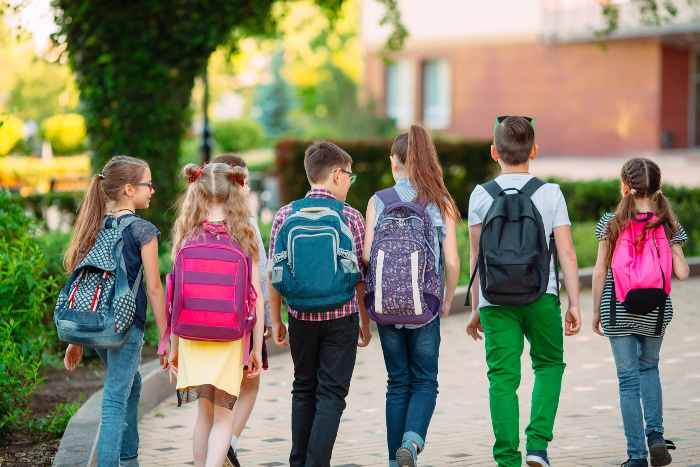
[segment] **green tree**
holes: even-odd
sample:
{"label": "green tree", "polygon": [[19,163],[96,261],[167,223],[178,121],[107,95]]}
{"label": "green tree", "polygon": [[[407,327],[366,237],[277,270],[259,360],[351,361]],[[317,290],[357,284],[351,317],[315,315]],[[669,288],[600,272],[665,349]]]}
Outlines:
{"label": "green tree", "polygon": [[281,75],[281,71],[284,63],[284,50],[279,50],[273,54],[270,66],[270,72],[273,76],[271,83],[258,85],[255,99],[257,107],[261,110],[258,119],[263,125],[270,136],[277,136],[287,131],[289,127],[288,114],[290,110],[290,106],[291,92],[290,87]]}

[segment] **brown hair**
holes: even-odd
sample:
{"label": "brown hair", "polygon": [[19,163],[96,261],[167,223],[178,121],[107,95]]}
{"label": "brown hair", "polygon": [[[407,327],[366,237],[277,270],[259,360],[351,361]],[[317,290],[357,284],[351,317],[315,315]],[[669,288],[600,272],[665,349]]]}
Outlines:
{"label": "brown hair", "polygon": [[351,165],[353,161],[349,154],[333,143],[321,140],[317,140],[305,151],[304,167],[310,183],[322,183],[326,181],[331,171],[337,168],[344,168]]}
{"label": "brown hair", "polygon": [[[223,221],[227,227],[227,234],[238,242],[246,254],[251,256],[254,262],[258,260],[258,239],[254,228],[250,220],[250,215],[245,196],[242,192],[242,187],[234,178],[241,180],[245,179],[248,174],[247,169],[240,167],[234,167],[221,163],[212,163],[205,166],[177,202],[177,218],[172,233],[172,242],[173,246],[171,256],[174,260],[180,247],[194,236],[204,233],[202,225],[207,219],[208,207],[213,204],[222,204],[226,212],[226,217]],[[200,172],[200,167],[195,164],[187,164],[181,172],[186,180]]]}
{"label": "brown hair", "polygon": [[633,158],[625,163],[622,168],[620,177],[621,181],[626,184],[630,191],[627,195],[623,196],[616,209],[616,215],[611,218],[607,225],[606,234],[606,239],[608,250],[606,261],[608,268],[611,264],[613,252],[621,232],[628,226],[637,210],[634,198],[652,198],[652,210],[658,219],[648,223],[636,240],[637,248],[644,239],[647,231],[662,225],[667,236],[670,240],[677,232],[678,228],[676,217],[668,201],[661,191],[661,175],[659,166],[647,158]]}
{"label": "brown hair", "polygon": [[404,133],[398,136],[392,145],[392,153],[407,170],[410,181],[416,192],[415,202],[423,206],[431,203],[438,207],[444,218],[450,217],[458,222],[462,219],[455,202],[448,191],[443,180],[443,171],[439,161],[436,149],[428,132],[421,125],[411,125],[408,133]]}
{"label": "brown hair", "polygon": [[124,187],[128,184],[135,185],[139,183],[149,165],[144,161],[130,156],[115,156],[104,167],[101,173],[93,175],[88,188],[80,203],[72,240],[64,258],[64,266],[67,272],[71,273],[83,257],[94,245],[107,209],[105,201],[105,195],[109,200],[111,204],[117,203],[124,194]]}
{"label": "brown hair", "polygon": [[528,159],[533,149],[535,142],[535,132],[532,123],[521,117],[517,116],[511,116],[496,125],[494,136],[494,145],[500,159],[507,165],[519,165],[525,163]]}
{"label": "brown hair", "polygon": [[238,167],[247,168],[247,164],[245,162],[240,156],[235,153],[229,153],[220,155],[212,159],[209,163],[223,163],[234,167]]}

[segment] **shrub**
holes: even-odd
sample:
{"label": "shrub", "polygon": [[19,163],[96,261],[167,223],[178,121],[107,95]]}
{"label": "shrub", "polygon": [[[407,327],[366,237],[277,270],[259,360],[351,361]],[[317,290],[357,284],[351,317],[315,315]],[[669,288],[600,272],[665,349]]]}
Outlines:
{"label": "shrub", "polygon": [[[439,158],[443,168],[446,187],[455,200],[462,216],[466,217],[468,209],[469,196],[476,185],[485,181],[494,176],[498,166],[490,158],[490,142],[449,142],[437,140],[435,144]],[[349,153],[353,159],[353,171],[359,174],[357,180],[348,193],[347,203],[364,213],[369,200],[375,192],[393,185],[389,158],[392,140],[376,140],[372,141],[341,141],[335,143]],[[313,142],[293,139],[284,139],[277,142],[275,167],[280,179],[280,189],[283,202],[288,202],[304,197],[310,187],[306,176],[303,163],[305,150]]]}
{"label": "shrub", "polygon": [[[58,157],[53,158],[52,162],[47,163],[40,159],[23,156],[9,156],[0,159],[0,187],[8,187],[12,189],[19,189],[23,187],[29,187],[39,192],[47,192],[50,188],[52,179],[63,179],[72,180],[87,179],[91,173],[89,156],[85,155]],[[81,185],[81,189],[86,187]]]}
{"label": "shrub", "polygon": [[23,137],[24,131],[24,123],[18,118],[11,115],[0,119],[0,156],[4,156],[8,154]]}
{"label": "shrub", "polygon": [[86,149],[85,143],[87,134],[84,118],[78,114],[63,114],[61,115],[56,115],[46,119],[42,123],[43,136],[50,141],[52,146],[53,151],[57,154],[72,154],[82,152]]}
{"label": "shrub", "polygon": [[254,120],[245,118],[243,119],[234,119],[222,120],[215,123],[214,128],[214,137],[217,142],[225,152],[242,151],[260,147],[265,142],[265,133],[263,127]]}

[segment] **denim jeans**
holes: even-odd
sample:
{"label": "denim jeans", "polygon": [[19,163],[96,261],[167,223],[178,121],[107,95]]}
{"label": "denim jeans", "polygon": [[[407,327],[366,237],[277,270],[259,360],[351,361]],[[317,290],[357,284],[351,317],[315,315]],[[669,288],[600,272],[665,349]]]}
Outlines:
{"label": "denim jeans", "polygon": [[136,326],[132,325],[128,336],[123,345],[117,348],[103,349],[95,349],[107,367],[102,404],[102,417],[97,447],[98,463],[100,467],[109,467],[130,466],[138,466],[137,460],[139,443],[138,426],[138,409],[141,387],[141,377],[138,370],[141,359],[141,351],[143,343],[143,331]]}
{"label": "denim jeans", "polygon": [[429,424],[435,408],[438,391],[438,384],[437,380],[439,348],[441,340],[440,331],[440,317],[424,327],[415,329],[397,328],[393,325],[377,325],[388,376],[385,411],[387,431],[387,442],[390,462],[396,460],[396,452],[402,443],[404,433],[413,432],[425,441]]}
{"label": "denim jeans", "polygon": [[657,432],[663,434],[663,415],[662,392],[658,367],[660,348],[664,337],[648,337],[634,334],[627,336],[609,338],[616,366],[619,383],[620,404],[625,434],[627,441],[627,454],[632,459],[647,459],[647,450],[645,436],[652,432]]}
{"label": "denim jeans", "polygon": [[359,332],[359,317],[356,313],[340,318],[318,322],[301,320],[289,315],[289,326],[290,348],[294,366],[294,379],[292,393],[292,449],[290,455],[290,467],[328,467],[342,414],[346,406],[345,398],[349,391],[350,382],[355,365]]}

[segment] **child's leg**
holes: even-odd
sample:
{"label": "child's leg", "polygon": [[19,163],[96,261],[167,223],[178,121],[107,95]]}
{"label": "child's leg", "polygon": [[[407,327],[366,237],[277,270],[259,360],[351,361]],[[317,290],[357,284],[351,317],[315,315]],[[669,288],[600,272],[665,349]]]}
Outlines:
{"label": "child's leg", "polygon": [[546,450],[553,437],[553,427],[557,411],[561,391],[562,377],[566,366],[563,360],[563,330],[560,306],[556,302],[556,296],[549,294],[544,294],[541,298],[524,310],[525,335],[530,343],[530,352],[535,378],[532,396],[530,422],[525,431],[527,439],[526,444],[526,450]]}
{"label": "child's leg", "polygon": [[233,427],[233,435],[239,438],[251,414],[259,391],[260,383],[260,375],[255,378],[248,378],[247,376],[250,372],[245,369],[242,380],[240,394],[235,406],[235,419]]}
{"label": "child's leg", "polygon": [[235,417],[235,410],[231,410],[225,407],[213,405],[213,424],[209,435],[206,462],[205,467],[221,467],[224,463],[233,432],[233,425]]}
{"label": "child's leg", "polygon": [[[438,384],[437,380],[440,339],[440,319],[439,317],[427,326],[419,329],[409,330],[409,357],[408,361],[411,377],[410,389],[411,393],[406,419],[404,434],[411,433],[418,436],[424,444],[426,438],[428,427],[435,408],[438,391]],[[422,450],[423,448],[420,444],[417,449]]]}
{"label": "child's leg", "polygon": [[522,456],[518,449],[519,445],[519,415],[518,398],[516,392],[520,384],[521,374],[520,358],[524,347],[524,338],[520,320],[521,307],[510,307],[506,306],[492,307],[481,308],[481,323],[484,330],[485,339],[486,359],[489,369],[487,374],[490,382],[489,397],[493,430],[496,439],[493,449],[494,458],[500,467],[520,467],[522,463]]}
{"label": "child's leg", "polygon": [[197,400],[198,408],[198,412],[193,435],[193,455],[195,466],[200,467],[205,466],[207,458],[209,439],[214,420],[214,404],[206,398],[200,398]]}
{"label": "child's leg", "polygon": [[401,445],[406,423],[406,416],[410,399],[410,374],[408,366],[408,354],[407,329],[398,329],[393,325],[378,325],[377,328],[382,348],[385,365],[387,372],[387,387],[385,412],[389,461],[396,461],[396,451]]}
{"label": "child's leg", "polygon": [[624,429],[627,440],[627,454],[632,459],[646,459],[647,455],[642,408],[640,401],[640,378],[637,336],[631,335],[630,336],[614,337],[609,338],[616,366],[619,383],[620,404]]}
{"label": "child's leg", "polygon": [[[137,457],[138,449],[138,424],[132,421],[137,418],[138,404],[138,397],[135,393],[136,404],[128,404],[132,389],[138,390],[140,396],[140,385],[133,384],[141,358],[141,350],[143,342],[143,331],[132,324],[128,337],[121,347],[109,349],[101,349],[97,351],[107,368],[102,405],[102,418],[97,448],[97,453],[100,466],[113,467],[119,467],[120,459],[120,452],[126,431],[129,433],[126,440],[130,452],[124,453],[126,459]],[[132,420],[131,424],[127,425],[127,420]]]}
{"label": "child's leg", "polygon": [[122,440],[120,454],[120,467],[130,467],[139,465],[137,460],[139,443],[138,422],[138,410],[141,388],[141,374],[137,371],[134,378],[127,404],[126,416],[125,420],[126,424]]}
{"label": "child's leg", "polygon": [[637,335],[639,356],[641,397],[644,410],[644,416],[646,424],[645,433],[647,435],[652,432],[663,434],[663,413],[662,390],[660,381],[658,364],[660,349],[664,337],[647,337]]}

